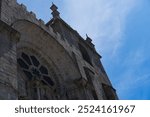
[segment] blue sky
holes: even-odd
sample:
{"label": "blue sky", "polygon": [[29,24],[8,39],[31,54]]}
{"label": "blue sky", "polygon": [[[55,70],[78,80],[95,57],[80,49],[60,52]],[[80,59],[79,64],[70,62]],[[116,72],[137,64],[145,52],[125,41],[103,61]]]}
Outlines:
{"label": "blue sky", "polygon": [[86,33],[92,38],[97,50],[102,56],[102,61],[105,69],[112,83],[115,88],[120,99],[150,99],[150,38],[150,0],[89,0],[18,0],[18,2],[26,5],[28,10],[36,13],[37,17],[42,19],[47,23],[51,18],[51,12],[49,8],[53,2],[58,6],[61,17],[70,25],[76,30],[85,38]]}

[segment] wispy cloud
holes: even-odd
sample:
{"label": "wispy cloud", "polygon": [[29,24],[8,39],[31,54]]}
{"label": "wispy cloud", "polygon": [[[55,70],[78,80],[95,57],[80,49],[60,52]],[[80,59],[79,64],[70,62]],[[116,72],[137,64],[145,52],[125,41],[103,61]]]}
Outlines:
{"label": "wispy cloud", "polygon": [[[131,71],[133,70],[129,71],[128,71],[122,74],[121,79],[121,81],[116,85],[117,91],[118,94],[121,99],[150,99],[150,96],[149,95],[145,95],[145,97],[143,93],[148,92],[146,93],[150,92],[145,90],[145,89],[149,89],[150,87],[149,88],[150,77],[150,73],[138,75],[140,74],[136,72],[136,70]],[[144,97],[140,96],[143,94]],[[148,88],[145,88],[146,87]]]}
{"label": "wispy cloud", "polygon": [[107,53],[107,52],[115,54],[116,51],[120,45],[122,40],[121,39],[121,35],[122,37],[125,26],[126,19],[128,15],[138,2],[135,0],[106,0],[64,0],[65,7],[65,11],[64,11],[66,15],[65,17],[68,17],[69,24],[71,24],[74,28],[78,30],[81,35],[84,36],[87,32],[91,38],[93,38],[94,43],[95,43],[98,50],[98,51],[102,51],[103,53]]}
{"label": "wispy cloud", "polygon": [[[144,96],[146,92],[146,90],[142,87],[149,86],[150,80],[150,75],[149,71],[145,70],[148,69],[142,66],[147,63],[148,60],[149,62],[150,56],[146,56],[146,50],[142,47],[130,52],[122,62],[120,65],[120,68],[123,67],[123,70],[121,74],[118,74],[118,80],[119,81],[115,82],[115,86],[117,89],[119,96],[121,96],[121,99],[125,99],[124,97],[131,99],[134,99],[131,97],[137,98],[135,99],[150,99],[150,97],[148,97]],[[138,98],[139,92],[142,96],[143,93],[143,98],[140,95]],[[126,96],[127,95],[129,96]]]}
{"label": "wispy cloud", "polygon": [[137,67],[138,66],[142,65],[148,58],[149,60],[149,57],[146,53],[146,52],[145,48],[141,46],[142,47],[140,47],[137,49],[136,50],[134,49],[127,54],[126,59],[125,58],[123,62],[122,60],[122,65],[132,69]]}

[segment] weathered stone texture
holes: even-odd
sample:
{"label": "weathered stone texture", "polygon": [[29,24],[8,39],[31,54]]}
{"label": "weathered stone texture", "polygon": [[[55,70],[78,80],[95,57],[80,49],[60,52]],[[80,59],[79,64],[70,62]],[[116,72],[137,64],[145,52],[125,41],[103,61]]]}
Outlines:
{"label": "weathered stone texture", "polygon": [[[17,40],[16,37],[12,35],[13,32],[15,36],[16,34],[14,33],[18,33],[15,30],[10,27],[6,26],[8,25],[0,21],[0,39],[0,88],[1,86],[0,95],[0,99],[16,99],[18,98],[17,93],[17,65],[16,44]],[[9,92],[6,91],[8,90]]]}
{"label": "weathered stone texture", "polygon": [[101,56],[97,53],[91,39],[87,35],[87,39],[85,40],[73,29],[64,21],[60,17],[56,6],[54,11],[52,11],[53,17],[46,25],[42,19],[37,19],[35,14],[32,12],[28,12],[26,6],[18,4],[15,0],[1,0],[0,19],[0,99],[117,99],[117,96],[100,61]]}

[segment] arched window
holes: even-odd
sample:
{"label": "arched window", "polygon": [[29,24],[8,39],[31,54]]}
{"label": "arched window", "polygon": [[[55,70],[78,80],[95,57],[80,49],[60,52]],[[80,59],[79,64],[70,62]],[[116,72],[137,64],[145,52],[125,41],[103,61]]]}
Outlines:
{"label": "arched window", "polygon": [[46,95],[46,94],[48,87],[51,88],[55,85],[54,81],[51,78],[48,70],[46,66],[41,63],[36,56],[32,55],[29,55],[23,52],[22,54],[21,52],[21,56],[17,59],[17,61],[25,75],[30,83],[28,90],[30,87],[32,90],[33,91],[29,93],[31,94],[35,94],[31,96],[31,98],[36,99],[41,99],[41,96],[44,100],[45,99],[49,98]]}
{"label": "arched window", "polygon": [[92,65],[90,57],[86,49],[80,44],[79,43],[79,48],[81,52],[83,59],[91,65]]}

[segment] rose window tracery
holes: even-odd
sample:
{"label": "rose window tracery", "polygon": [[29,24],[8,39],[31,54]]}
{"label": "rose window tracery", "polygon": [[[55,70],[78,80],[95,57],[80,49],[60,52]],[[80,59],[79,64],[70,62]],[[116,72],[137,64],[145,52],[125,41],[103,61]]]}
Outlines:
{"label": "rose window tracery", "polygon": [[34,56],[32,55],[30,56],[24,53],[22,53],[20,58],[17,59],[19,64],[23,70],[23,71],[30,81],[31,80],[32,80],[36,78],[41,80],[47,84],[53,86],[54,84],[54,83],[50,77],[49,76],[48,70],[43,64],[42,66],[38,59]]}
{"label": "rose window tracery", "polygon": [[27,79],[30,83],[30,87],[27,89],[31,89],[30,94],[34,96],[30,96],[34,99],[41,99],[41,98],[45,99],[49,99],[49,96],[47,96],[51,93],[47,92],[53,90],[52,86],[53,88],[55,84],[54,82],[51,78],[48,70],[46,66],[41,63],[36,56],[32,55],[29,55],[23,52],[22,54],[21,52],[21,56],[17,59],[17,61],[23,72],[27,78]]}

